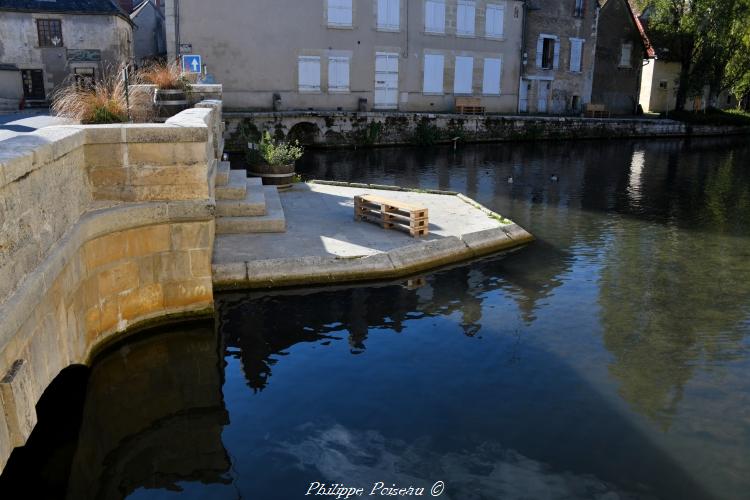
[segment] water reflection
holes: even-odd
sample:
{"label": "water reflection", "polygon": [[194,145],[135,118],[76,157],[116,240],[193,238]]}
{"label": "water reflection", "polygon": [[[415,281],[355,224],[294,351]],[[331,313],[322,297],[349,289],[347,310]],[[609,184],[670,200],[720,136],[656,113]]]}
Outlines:
{"label": "water reflection", "polygon": [[95,498],[99,499],[124,498],[139,489],[164,489],[178,491],[189,488],[191,482],[229,484],[228,472],[230,461],[221,440],[221,432],[228,419],[221,392],[223,372],[220,362],[220,351],[213,323],[196,325],[162,332],[150,332],[147,337],[130,341],[99,358],[92,370],[87,393],[78,445],[73,463],[67,499]]}

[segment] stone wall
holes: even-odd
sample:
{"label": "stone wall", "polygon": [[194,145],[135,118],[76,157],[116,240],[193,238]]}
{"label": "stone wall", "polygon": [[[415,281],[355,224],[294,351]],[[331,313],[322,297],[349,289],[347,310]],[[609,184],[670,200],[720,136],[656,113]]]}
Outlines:
{"label": "stone wall", "polygon": [[247,142],[256,142],[263,131],[268,131],[278,139],[297,140],[304,144],[326,147],[353,147],[402,144],[426,145],[433,143],[449,143],[456,137],[462,142],[475,142],[643,137],[670,137],[750,133],[750,127],[695,126],[671,120],[647,119],[588,119],[573,117],[464,115],[412,113],[357,113],[335,112],[269,113],[225,113],[226,127],[226,150],[238,152],[245,150]]}
{"label": "stone wall", "polygon": [[36,422],[35,404],[50,382],[65,366],[88,363],[96,350],[135,327],[160,318],[206,312],[213,309],[211,268],[214,234],[214,178],[221,138],[215,133],[221,129],[221,102],[207,101],[168,120],[164,125],[143,124],[51,127],[1,142],[0,156],[0,318],[0,416],[0,469],[14,448],[24,444]]}

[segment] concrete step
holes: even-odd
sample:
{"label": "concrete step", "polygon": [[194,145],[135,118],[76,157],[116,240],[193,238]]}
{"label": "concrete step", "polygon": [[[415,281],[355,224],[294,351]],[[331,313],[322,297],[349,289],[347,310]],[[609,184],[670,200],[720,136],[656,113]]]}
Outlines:
{"label": "concrete step", "polygon": [[218,217],[232,217],[255,216],[261,216],[266,214],[266,201],[263,186],[253,182],[255,179],[247,179],[247,186],[246,195],[243,200],[218,200],[216,204],[216,213]]}
{"label": "concrete step", "polygon": [[266,215],[253,217],[217,217],[216,222],[216,234],[222,234],[274,233],[286,231],[286,223],[283,209],[276,186],[264,186],[263,189],[266,201]]}
{"label": "concrete step", "polygon": [[229,180],[230,166],[230,162],[226,161],[220,161],[219,164],[216,177],[216,186],[222,186],[228,184]]}
{"label": "concrete step", "polygon": [[229,181],[226,185],[216,186],[216,200],[242,200],[245,198],[247,189],[247,180],[245,170],[232,170],[229,174]]}

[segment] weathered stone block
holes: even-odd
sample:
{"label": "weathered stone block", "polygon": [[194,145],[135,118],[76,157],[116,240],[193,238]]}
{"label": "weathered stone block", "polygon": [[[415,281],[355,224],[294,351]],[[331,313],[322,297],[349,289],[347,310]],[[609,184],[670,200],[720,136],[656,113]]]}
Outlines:
{"label": "weathered stone block", "polygon": [[105,297],[127,290],[137,287],[139,283],[139,270],[136,262],[129,260],[120,263],[98,273],[98,289],[100,297]]}
{"label": "weathered stone block", "polygon": [[211,277],[211,269],[212,249],[209,248],[205,249],[189,250],[191,275],[195,278],[204,277]]}
{"label": "weathered stone block", "polygon": [[209,305],[213,303],[212,283],[210,278],[203,278],[177,283],[170,283],[163,285],[164,291],[164,304],[167,309],[204,304]]}
{"label": "weathered stone block", "polygon": [[189,223],[177,223],[171,225],[172,248],[175,250],[201,249],[209,248],[213,242],[213,224],[210,222],[193,222]]}
{"label": "weathered stone block", "polygon": [[85,161],[88,168],[119,167],[125,166],[125,145],[121,144],[87,144],[84,151],[85,157]]}
{"label": "weathered stone block", "polygon": [[11,447],[23,446],[36,423],[35,401],[33,394],[32,386],[33,382],[29,364],[24,360],[20,359],[13,362],[0,381],[0,396],[5,414],[6,423],[9,433]]}
{"label": "weathered stone block", "polygon": [[202,164],[194,164],[192,165],[140,166],[131,168],[131,183],[135,186],[163,185],[199,184],[207,182],[207,175],[206,166]]}
{"label": "weathered stone block", "polygon": [[161,284],[153,283],[128,292],[119,297],[119,306],[122,319],[129,321],[135,320],[140,317],[149,315],[163,308],[164,300]]}
{"label": "weathered stone block", "polygon": [[131,257],[136,257],[154,253],[164,252],[170,250],[171,245],[170,236],[170,226],[166,224],[162,224],[129,230],[125,232],[127,243],[127,255]]}
{"label": "weathered stone block", "polygon": [[159,185],[137,186],[133,186],[134,201],[159,201],[182,200],[204,199],[208,198],[208,185],[205,181],[204,183],[172,185]]}
{"label": "weathered stone block", "polygon": [[201,164],[207,164],[209,158],[206,154],[206,144],[201,142],[193,142],[189,143],[127,143],[128,164],[131,166],[146,165],[155,166]]}
{"label": "weathered stone block", "polygon": [[172,252],[159,254],[154,257],[154,269],[155,281],[163,283],[182,281],[191,277],[190,258],[189,252],[185,251],[174,251]]}
{"label": "weathered stone block", "polygon": [[124,232],[117,232],[112,234],[93,239],[87,242],[84,246],[84,252],[86,268],[89,272],[108,264],[123,259],[127,254],[127,238]]}

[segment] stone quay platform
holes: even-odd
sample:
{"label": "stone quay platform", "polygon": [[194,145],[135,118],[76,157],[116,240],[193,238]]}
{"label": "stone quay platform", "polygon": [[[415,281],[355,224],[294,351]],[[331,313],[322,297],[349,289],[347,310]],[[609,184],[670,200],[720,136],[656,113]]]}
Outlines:
{"label": "stone quay platform", "polygon": [[[412,190],[388,186],[317,181],[297,184],[279,195],[286,220],[286,233],[216,235],[212,270],[214,289],[251,288],[264,288],[359,281],[399,277],[512,248],[533,241],[532,235],[519,226],[461,194],[455,192]],[[407,233],[354,219],[354,196],[368,194],[427,208],[429,212],[429,236],[414,238]]]}

